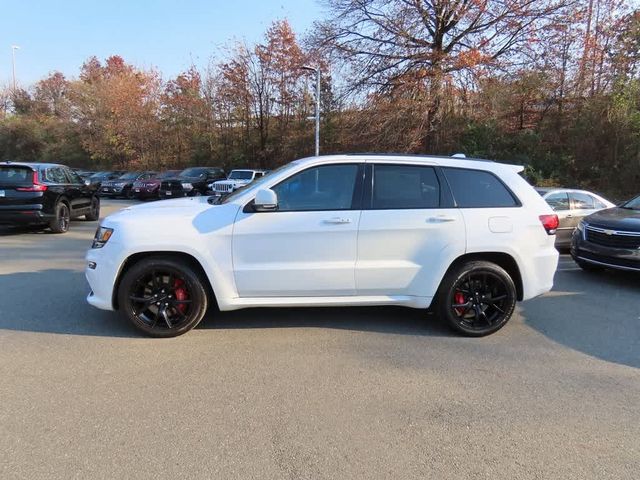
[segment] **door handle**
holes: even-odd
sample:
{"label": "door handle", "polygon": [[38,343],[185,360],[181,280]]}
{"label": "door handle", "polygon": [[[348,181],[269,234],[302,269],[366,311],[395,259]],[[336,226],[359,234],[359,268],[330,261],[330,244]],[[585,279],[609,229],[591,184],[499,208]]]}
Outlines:
{"label": "door handle", "polygon": [[351,218],[334,217],[329,219],[324,220],[324,223],[331,224],[347,224],[351,223]]}
{"label": "door handle", "polygon": [[451,216],[447,215],[437,215],[439,216],[429,217],[427,221],[430,223],[443,223],[456,221],[456,217]]}

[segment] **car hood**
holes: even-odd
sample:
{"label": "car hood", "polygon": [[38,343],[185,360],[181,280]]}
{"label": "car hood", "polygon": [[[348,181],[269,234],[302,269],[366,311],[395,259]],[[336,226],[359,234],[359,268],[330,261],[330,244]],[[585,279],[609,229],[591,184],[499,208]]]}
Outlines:
{"label": "car hood", "polygon": [[138,205],[126,208],[107,217],[101,222],[101,226],[114,229],[113,238],[109,241],[131,251],[159,250],[186,251],[190,249],[198,249],[204,235],[229,235],[240,205],[229,203],[218,205],[212,205],[207,202],[207,197],[190,197]]}
{"label": "car hood", "polygon": [[219,180],[212,183],[216,184],[220,184],[224,185],[228,184],[232,185],[237,184],[246,184],[250,183],[250,180],[238,179],[228,179],[226,180]]}
{"label": "car hood", "polygon": [[616,207],[600,211],[586,217],[584,222],[598,226],[618,230],[623,230],[627,231],[640,232],[640,211]]}

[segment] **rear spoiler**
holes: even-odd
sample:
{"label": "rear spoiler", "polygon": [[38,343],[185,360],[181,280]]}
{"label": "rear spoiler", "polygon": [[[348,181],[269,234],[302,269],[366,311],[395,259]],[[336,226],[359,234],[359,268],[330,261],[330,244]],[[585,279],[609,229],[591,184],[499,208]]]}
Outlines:
{"label": "rear spoiler", "polygon": [[520,172],[524,171],[525,167],[521,165],[505,164],[503,164],[503,165],[516,173],[520,173]]}

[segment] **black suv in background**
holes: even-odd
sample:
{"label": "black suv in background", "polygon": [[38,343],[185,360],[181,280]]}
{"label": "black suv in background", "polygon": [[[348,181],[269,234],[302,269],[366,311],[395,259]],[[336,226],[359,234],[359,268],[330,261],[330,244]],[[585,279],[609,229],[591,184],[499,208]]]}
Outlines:
{"label": "black suv in background", "polygon": [[82,216],[89,221],[99,220],[100,202],[96,194],[96,187],[83,179],[76,173],[66,166],[54,164],[0,162],[0,225],[38,225],[47,226],[55,233],[64,233],[69,229],[70,219]]}
{"label": "black suv in background", "polygon": [[215,167],[192,167],[184,170],[176,177],[162,181],[159,190],[159,197],[162,199],[189,196],[197,196],[206,194],[208,188],[208,184],[218,180],[226,179],[226,175],[223,169]]}
{"label": "black suv in background", "polygon": [[157,172],[148,171],[146,172],[127,172],[115,179],[103,181],[100,187],[99,192],[101,196],[109,196],[115,198],[120,196],[126,198],[131,199],[134,197],[133,192],[133,186],[134,182],[142,180],[147,180],[157,175]]}
{"label": "black suv in background", "polygon": [[584,218],[579,224],[572,237],[571,254],[576,263],[585,270],[596,270],[606,268],[634,271],[640,272],[640,195],[617,207],[599,211]]}

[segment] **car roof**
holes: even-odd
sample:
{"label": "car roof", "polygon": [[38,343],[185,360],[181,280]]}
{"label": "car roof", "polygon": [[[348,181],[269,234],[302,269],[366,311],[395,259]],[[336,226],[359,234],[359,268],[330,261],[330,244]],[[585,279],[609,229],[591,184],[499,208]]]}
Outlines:
{"label": "car roof", "polygon": [[25,167],[33,169],[49,168],[56,167],[65,167],[64,165],[51,163],[31,162],[20,162],[4,161],[0,162],[0,166],[12,166]]}
{"label": "car roof", "polygon": [[497,171],[505,169],[517,172],[524,170],[523,166],[519,165],[495,162],[490,160],[469,158],[440,156],[403,154],[357,153],[359,154],[348,154],[308,157],[293,161],[301,165],[310,164],[318,165],[324,163],[357,161],[374,163],[387,161],[392,162],[403,162],[436,166],[464,168]]}

